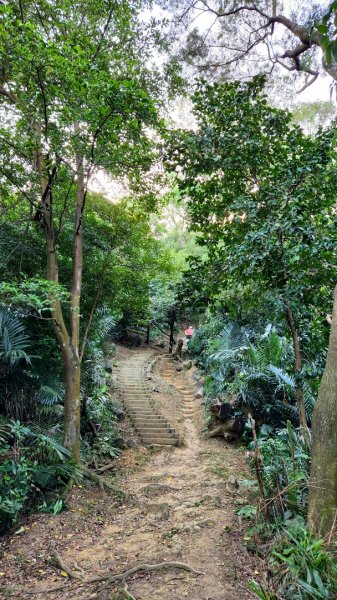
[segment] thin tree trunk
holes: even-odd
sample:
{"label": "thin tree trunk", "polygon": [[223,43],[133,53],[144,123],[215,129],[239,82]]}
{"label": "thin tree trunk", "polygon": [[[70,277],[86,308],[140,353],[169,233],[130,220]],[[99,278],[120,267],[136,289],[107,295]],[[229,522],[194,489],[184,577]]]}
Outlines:
{"label": "thin tree trunk", "polygon": [[104,277],[106,265],[106,261],[103,266],[103,270],[102,270],[100,279],[94,299],[89,316],[85,329],[83,336],[81,347],[81,352],[80,350],[79,357],[80,363],[82,363],[83,357],[85,353],[87,343],[92,323],[97,305],[102,292]]}
{"label": "thin tree trunk", "polygon": [[[79,352],[80,315],[80,301],[82,278],[82,253],[83,237],[82,216],[85,200],[85,192],[82,161],[77,160],[78,173],[77,182],[77,197],[75,221],[73,267],[71,298],[70,332],[68,330],[64,319],[61,302],[56,296],[51,296],[51,314],[53,321],[55,334],[58,341],[63,361],[65,380],[64,419],[64,445],[70,452],[75,462],[80,462],[80,417],[81,401],[80,390],[81,374]],[[45,159],[40,151],[36,159],[36,164],[40,179],[42,196],[41,207],[44,225],[47,257],[47,280],[57,283],[59,282],[57,257],[55,242],[55,234],[53,220],[52,183],[51,179],[46,177]],[[37,136],[41,132],[36,126]]]}
{"label": "thin tree trunk", "polygon": [[170,322],[170,328],[169,347],[169,353],[172,353],[173,349],[174,341],[174,328],[176,317],[176,311],[174,310],[171,311]]}
{"label": "thin tree trunk", "polygon": [[77,157],[76,160],[77,169],[76,200],[75,227],[74,234],[73,269],[72,277],[71,300],[71,312],[70,325],[72,344],[75,355],[79,355],[80,316],[80,303],[82,282],[83,260],[83,213],[86,194],[84,181],[83,162],[81,158]]}
{"label": "thin tree trunk", "polygon": [[308,523],[310,529],[317,535],[326,535],[333,526],[337,510],[337,285],[334,292],[334,300],[331,330],[326,364],[319,390],[318,397],[313,413],[312,430],[312,458],[309,488]]}
{"label": "thin tree trunk", "polygon": [[295,358],[296,387],[295,393],[300,427],[301,427],[303,436],[308,446],[310,445],[310,435],[307,423],[304,401],[303,387],[300,381],[302,366],[302,357],[298,333],[294,316],[288,301],[287,304],[287,318],[292,335]]}
{"label": "thin tree trunk", "polygon": [[81,374],[80,364],[78,359],[70,346],[64,348],[62,353],[65,375],[64,421],[64,445],[71,453],[73,460],[78,463],[80,462],[80,432],[81,410],[81,396],[80,392]]}
{"label": "thin tree trunk", "polygon": [[64,426],[64,446],[70,450],[72,457],[76,462],[80,462],[80,432],[81,410],[81,363],[79,347],[80,335],[80,305],[82,282],[83,258],[83,213],[86,195],[84,182],[83,163],[82,158],[76,157],[77,173],[76,196],[76,205],[74,239],[72,286],[71,291],[70,340],[69,344],[64,346],[62,351],[65,374]]}

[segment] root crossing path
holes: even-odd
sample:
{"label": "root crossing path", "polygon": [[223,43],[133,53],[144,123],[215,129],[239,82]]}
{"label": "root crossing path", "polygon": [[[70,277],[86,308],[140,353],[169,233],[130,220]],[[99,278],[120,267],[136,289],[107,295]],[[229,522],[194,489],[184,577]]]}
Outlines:
{"label": "root crossing path", "polygon": [[[117,484],[128,492],[128,499],[122,502],[96,488],[76,488],[70,500],[70,511],[56,515],[43,515],[31,518],[24,532],[12,537],[5,548],[3,572],[9,569],[12,575],[5,596],[24,600],[34,597],[39,600],[88,599],[110,600],[132,598],[137,600],[242,600],[256,597],[246,590],[249,579],[260,580],[259,566],[243,545],[244,527],[234,511],[247,501],[241,480],[249,478],[243,448],[227,444],[223,439],[203,439],[203,410],[200,399],[196,400],[192,372],[176,372],[177,363],[164,355],[157,362],[152,381],[160,390],[150,408],[159,414],[164,411],[169,423],[170,397],[174,406],[171,412],[183,432],[183,445],[163,444],[150,448],[141,443],[125,452],[116,462]],[[119,370],[120,382],[132,384],[137,399],[137,379],[141,383],[140,372],[150,357],[145,350],[127,351]],[[47,561],[56,551],[65,564],[88,578],[132,571],[125,581],[110,585],[87,584],[69,577]],[[144,571],[131,570],[139,564],[157,565],[164,562],[171,563],[170,567]],[[184,563],[200,574],[172,567],[172,563]]]}

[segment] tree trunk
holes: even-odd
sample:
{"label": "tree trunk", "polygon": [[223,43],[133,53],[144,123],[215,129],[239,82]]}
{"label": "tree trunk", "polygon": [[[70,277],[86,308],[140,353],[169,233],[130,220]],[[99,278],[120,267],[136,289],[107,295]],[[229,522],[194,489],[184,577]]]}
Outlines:
{"label": "tree trunk", "polygon": [[[81,397],[80,392],[81,374],[79,350],[80,318],[80,303],[82,279],[83,213],[86,195],[82,159],[76,158],[77,172],[76,203],[74,241],[73,268],[71,299],[70,327],[69,332],[65,322],[61,303],[57,296],[51,296],[51,315],[53,319],[54,330],[59,345],[63,360],[65,383],[64,414],[64,445],[70,452],[75,462],[80,462],[80,427]],[[46,176],[45,160],[42,152],[37,152],[36,164],[40,179],[42,195],[41,202],[46,243],[47,263],[47,280],[59,283],[57,254],[55,242],[55,235],[53,219],[53,208],[52,187],[53,181],[50,175]],[[40,136],[40,128],[36,126],[37,136]]]}
{"label": "tree trunk", "polygon": [[292,335],[295,358],[296,389],[295,393],[300,426],[302,431],[303,436],[308,446],[310,445],[310,435],[307,423],[304,400],[303,386],[301,382],[302,358],[298,333],[294,316],[288,301],[287,303],[287,318]]}
{"label": "tree trunk", "polygon": [[337,285],[334,292],[334,300],[331,330],[326,364],[319,390],[317,402],[314,409],[312,425],[312,459],[309,489],[308,525],[315,535],[324,535],[331,530],[336,519],[337,509]]}
{"label": "tree trunk", "polygon": [[81,411],[81,396],[80,392],[81,374],[80,363],[71,346],[64,348],[62,352],[65,375],[64,421],[64,445],[71,453],[72,458],[76,463],[80,463],[80,433]]}
{"label": "tree trunk", "polygon": [[83,169],[83,160],[77,156],[76,160],[77,172],[75,225],[74,236],[73,267],[71,297],[70,332],[70,342],[62,347],[62,352],[65,375],[64,427],[64,446],[70,450],[73,459],[78,463],[80,462],[80,433],[81,411],[81,360],[79,347],[80,335],[80,305],[82,282],[83,258],[83,214],[86,196]]}
{"label": "tree trunk", "polygon": [[169,353],[172,353],[173,349],[174,341],[174,328],[176,317],[176,312],[174,309],[171,311],[170,320],[170,328],[169,347]]}

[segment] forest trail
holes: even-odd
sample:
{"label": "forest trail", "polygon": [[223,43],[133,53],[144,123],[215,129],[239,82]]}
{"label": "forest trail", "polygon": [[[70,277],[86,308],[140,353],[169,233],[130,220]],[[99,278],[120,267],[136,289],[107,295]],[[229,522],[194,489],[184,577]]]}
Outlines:
{"label": "forest trail", "polygon": [[[34,597],[38,600],[83,599],[115,600],[118,585],[102,591],[102,584],[84,585],[63,575],[47,561],[55,549],[66,564],[73,568],[77,565],[87,577],[95,574],[118,573],[138,564],[177,561],[185,563],[204,574],[198,575],[173,568],[152,572],[140,572],[127,579],[129,591],[136,600],[241,600],[254,598],[247,590],[247,583],[251,578],[259,579],[256,560],[245,549],[243,541],[244,527],[233,511],[246,501],[244,488],[240,487],[240,480],[249,478],[243,448],[227,444],[221,439],[205,440],[201,432],[203,420],[201,402],[194,399],[194,383],[191,372],[176,372],[176,363],[164,356],[158,361],[153,381],[172,391],[172,386],[179,391],[181,410],[180,419],[184,427],[184,445],[180,447],[168,446],[160,449],[150,450],[139,447],[126,450],[117,461],[118,485],[129,493],[128,499],[121,502],[95,488],[77,487],[71,494],[69,511],[58,515],[33,515],[23,533],[9,539],[4,548],[4,557],[1,572],[6,573],[7,591],[2,597],[23,600]],[[138,350],[128,352],[124,366],[142,362],[149,359],[148,351]],[[128,596],[118,595],[121,600]]]}

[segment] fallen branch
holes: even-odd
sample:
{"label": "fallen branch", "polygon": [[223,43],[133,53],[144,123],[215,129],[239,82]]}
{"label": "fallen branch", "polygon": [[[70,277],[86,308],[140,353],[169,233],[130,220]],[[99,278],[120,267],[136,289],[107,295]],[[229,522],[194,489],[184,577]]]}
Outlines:
{"label": "fallen branch", "polygon": [[78,580],[83,582],[85,579],[84,573],[80,573],[75,571],[75,570],[70,569],[70,567],[63,562],[63,560],[57,552],[54,552],[52,557],[53,559],[54,564],[62,571],[66,573],[70,578]]}

